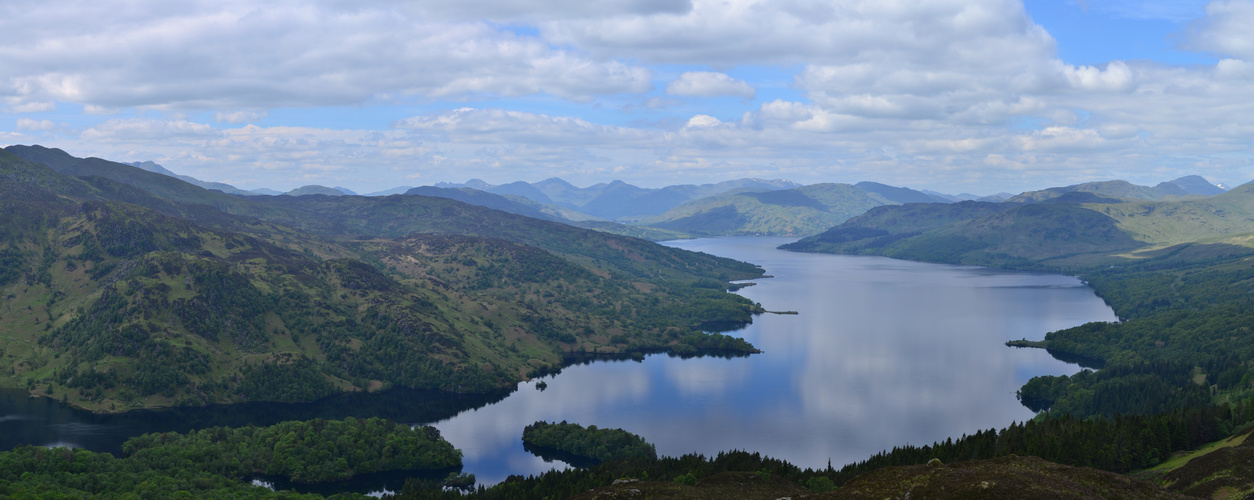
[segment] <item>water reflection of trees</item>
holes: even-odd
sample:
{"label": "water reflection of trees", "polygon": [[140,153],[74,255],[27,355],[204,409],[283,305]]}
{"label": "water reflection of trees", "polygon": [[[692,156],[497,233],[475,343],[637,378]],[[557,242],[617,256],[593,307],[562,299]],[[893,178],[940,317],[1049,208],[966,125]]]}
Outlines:
{"label": "water reflection of trees", "polygon": [[239,427],[248,425],[265,426],[292,420],[363,418],[378,417],[406,423],[427,424],[452,417],[464,411],[485,406],[505,399],[514,389],[484,394],[458,394],[445,392],[407,389],[393,389],[374,393],[350,393],[337,395],[308,403],[249,403],[190,408],[174,408],[155,410],[134,410],[120,414],[102,415],[76,409],[48,398],[31,398],[21,391],[4,391],[0,399],[0,414],[16,417],[0,423],[0,449],[11,449],[22,444],[42,445],[57,443],[120,455],[122,443],[128,438],[150,432],[180,432],[216,426]]}

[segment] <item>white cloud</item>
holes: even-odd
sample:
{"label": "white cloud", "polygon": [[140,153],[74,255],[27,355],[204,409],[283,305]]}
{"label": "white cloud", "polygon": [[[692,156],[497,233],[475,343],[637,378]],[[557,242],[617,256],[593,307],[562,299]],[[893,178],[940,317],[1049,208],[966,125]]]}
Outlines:
{"label": "white cloud", "polygon": [[696,115],[689,119],[686,125],[686,128],[698,128],[715,127],[723,124],[720,120],[712,116],[702,114]]}
{"label": "white cloud", "polygon": [[[509,0],[350,3],[342,0],[174,2],[143,0],[120,5],[71,0],[78,3],[18,1],[0,4],[0,107],[7,112],[40,113],[62,104],[82,104],[86,115],[123,113],[140,118],[110,120],[93,116],[70,122],[87,130],[68,138],[68,125],[38,131],[75,151],[124,159],[156,159],[199,177],[271,185],[297,180],[352,186],[416,175],[435,181],[463,175],[509,181],[558,175],[600,181],[611,175],[642,183],[703,182],[733,176],[788,177],[800,182],[890,180],[979,192],[1043,187],[1025,178],[1058,183],[1124,176],[1148,183],[1193,172],[1230,172],[1220,180],[1246,180],[1254,170],[1248,146],[1254,131],[1254,40],[1247,33],[1254,22],[1254,1],[1217,0],[1180,36],[1182,47],[1221,55],[1216,65],[1176,66],[1137,60],[1078,66],[1059,59],[1053,37],[1029,18],[1020,0],[691,0],[641,0],[529,2]],[[349,130],[309,127],[230,127],[260,121],[299,125],[303,111],[273,111],[285,107],[322,107],[312,113],[351,117]],[[397,103],[425,110],[383,131],[377,110]],[[1092,0],[1093,8],[1113,12],[1130,4],[1124,0]],[[30,115],[21,127],[41,127],[60,116]],[[669,83],[653,78],[696,67],[715,70],[685,72]],[[746,101],[687,99],[679,96],[734,96]],[[1165,10],[1150,16],[1160,20],[1176,16]],[[745,102],[769,94],[766,104]]]}
{"label": "white cloud", "polygon": [[83,131],[79,138],[87,141],[102,142],[155,141],[179,138],[181,139],[190,138],[203,139],[219,137],[221,132],[209,125],[180,120],[124,119],[112,119]]}
{"label": "white cloud", "polygon": [[658,14],[682,14],[693,8],[690,0],[601,0],[593,2],[581,0],[551,0],[540,2],[513,0],[432,0],[421,2],[395,2],[400,6],[418,15],[470,20],[489,19],[495,21],[527,21],[563,19],[596,18]]}
{"label": "white cloud", "polygon": [[16,121],[16,129],[19,131],[46,131],[56,129],[56,124],[50,120],[36,120],[25,118],[21,118]]}
{"label": "white cloud", "polygon": [[16,98],[12,98],[7,100],[13,104],[5,107],[4,111],[10,113],[33,113],[55,111],[55,103],[46,101],[27,101]]}
{"label": "white cloud", "polygon": [[906,57],[916,62],[942,56],[960,55],[949,50],[960,45],[966,51],[987,53],[1052,43],[1051,39],[1028,18],[1020,2],[1013,0],[937,0],[926,2],[903,0],[853,0],[834,2],[819,0],[694,0],[691,9],[682,13],[668,12],[553,21],[541,24],[542,33],[555,42],[582,47],[603,58],[631,57],[653,62],[705,64],[782,64],[795,63],[828,64]]}
{"label": "white cloud", "polygon": [[111,115],[118,114],[122,111],[118,108],[105,107],[91,104],[86,104],[84,107],[84,114],[91,115]]}
{"label": "white cloud", "polygon": [[671,95],[706,97],[729,96],[751,99],[755,97],[756,91],[753,86],[741,80],[735,79],[723,73],[699,71],[682,73],[679,78],[669,83],[666,88],[666,94]]}
{"label": "white cloud", "polygon": [[461,108],[435,114],[412,117],[396,122],[397,128],[438,135],[442,139],[450,142],[507,143],[607,145],[621,146],[630,143],[645,145],[660,138],[661,134],[643,130],[595,124],[580,119],[568,117],[555,117],[542,114],[492,109]]}
{"label": "white cloud", "polygon": [[1074,66],[1068,65],[1063,68],[1063,73],[1071,85],[1078,89],[1088,91],[1119,91],[1126,90],[1132,82],[1133,76],[1131,71],[1127,64],[1121,61],[1115,61],[1106,65],[1105,69],[1089,66]]}
{"label": "white cloud", "polygon": [[1254,59],[1254,39],[1251,35],[1250,27],[1254,25],[1254,2],[1247,0],[1214,0],[1205,5],[1206,17],[1192,23],[1185,32],[1184,45],[1188,49],[1214,53],[1246,60]]}
{"label": "white cloud", "polygon": [[[515,96],[545,93],[580,100],[595,95],[640,92],[649,89],[651,74],[647,69],[618,62],[590,60],[530,36],[521,36],[481,21],[450,21],[416,17],[402,8],[370,7],[333,1],[315,2],[284,1],[264,4],[241,0],[214,2],[167,2],[144,0],[122,5],[81,3],[71,6],[55,3],[10,2],[0,7],[0,96],[8,96],[10,107],[58,101],[105,107],[144,107],[227,110],[360,104],[388,94],[462,98],[484,95]],[[75,26],[74,30],[56,29],[52,26]],[[627,2],[647,7],[651,2]]]}
{"label": "white cloud", "polygon": [[264,119],[270,115],[265,111],[256,111],[240,110],[229,112],[219,112],[215,113],[214,121],[235,124],[243,124],[258,121]]}
{"label": "white cloud", "polygon": [[1067,127],[1049,127],[1042,130],[1019,136],[1015,138],[1015,142],[1019,149],[1027,151],[1074,150],[1084,150],[1100,147],[1106,141],[1096,131],[1087,129],[1078,129]]}

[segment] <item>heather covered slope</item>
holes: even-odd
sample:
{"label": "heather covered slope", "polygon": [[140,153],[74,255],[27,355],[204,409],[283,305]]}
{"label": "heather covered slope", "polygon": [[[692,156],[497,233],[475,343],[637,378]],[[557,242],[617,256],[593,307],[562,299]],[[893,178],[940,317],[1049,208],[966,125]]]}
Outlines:
{"label": "heather covered slope", "polygon": [[[566,353],[671,350],[689,353],[709,347],[691,333],[705,321],[747,322],[758,307],[725,291],[725,280],[758,276],[761,269],[743,263],[662,247],[644,241],[504,214],[451,201],[414,196],[378,199],[412,199],[428,216],[397,222],[396,207],[372,212],[368,198],[347,196],[348,206],[320,196],[284,197],[287,204],[259,205],[241,197],[239,206],[287,220],[316,217],[318,211],[298,202],[305,198],[342,218],[307,223],[322,234],[167,198],[99,176],[72,178],[0,151],[0,202],[9,216],[0,221],[0,290],[7,297],[0,312],[4,367],[0,382],[105,412],[134,407],[244,401],[306,401],[345,390],[372,390],[392,385],[480,393],[509,386],[531,373],[561,366]],[[445,226],[509,239],[438,233]],[[124,179],[143,175],[111,165],[105,172]],[[517,241],[542,242],[554,251]],[[372,228],[395,227],[371,236]],[[722,344],[749,351],[747,344]]]}

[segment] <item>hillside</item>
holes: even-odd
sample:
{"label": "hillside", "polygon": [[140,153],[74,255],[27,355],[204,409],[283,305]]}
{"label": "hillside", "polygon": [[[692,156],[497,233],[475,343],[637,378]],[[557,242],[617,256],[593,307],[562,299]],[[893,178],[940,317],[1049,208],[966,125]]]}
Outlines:
{"label": "hillside", "polygon": [[755,276],[761,273],[755,266],[727,259],[660,246],[637,238],[615,235],[488,209],[443,198],[409,195],[381,197],[341,196],[267,196],[239,197],[202,189],[177,179],[101,159],[77,159],[60,150],[31,146],[12,146],[5,149],[24,157],[49,158],[64,171],[90,185],[100,184],[111,193],[107,199],[141,205],[167,215],[184,218],[209,227],[270,237],[296,231],[334,239],[353,239],[372,236],[397,237],[412,233],[438,233],[490,237],[534,246],[607,270],[686,281],[727,276]]}
{"label": "hillside", "polygon": [[719,197],[706,198],[685,204],[656,217],[641,220],[638,224],[663,229],[678,231],[698,236],[732,235],[810,235],[840,223],[873,207],[888,203],[882,199],[876,199],[857,187],[845,184],[817,184],[794,189],[740,192]]}
{"label": "hillside", "polygon": [[1189,196],[1193,194],[1177,183],[1181,183],[1190,187],[1194,186],[1193,179],[1185,178],[1161,183],[1154,187],[1141,186],[1120,180],[1084,183],[1070,186],[1049,188],[1043,190],[1026,192],[1005,200],[1012,203],[1030,203],[1058,197],[1066,193],[1077,192],[1084,192],[1096,194],[1101,196],[1133,200],[1178,200]]}
{"label": "hillside", "polygon": [[[971,201],[949,205],[927,204],[880,207],[817,235],[786,246],[789,250],[846,253],[868,253],[915,260],[1001,266],[1081,266],[1118,263],[1171,246],[1194,242],[1228,242],[1242,245],[1254,231],[1254,184],[1247,184],[1211,197],[1196,196],[1175,201],[1142,201],[1106,197],[1094,191],[1038,191],[1057,194],[1034,203],[975,204]],[[1109,186],[1133,186],[1126,183],[1098,183]]]}
{"label": "hillside", "polygon": [[[171,199],[98,176],[71,177],[0,150],[0,202],[9,216],[0,221],[0,289],[7,299],[0,311],[6,369],[0,372],[0,383],[103,412],[138,407],[249,401],[307,401],[338,392],[398,386],[479,393],[509,387],[530,374],[562,365],[566,353],[681,349],[692,353],[691,333],[706,321],[747,322],[758,307],[725,291],[725,281],[761,275],[755,266],[622,237],[511,215],[446,200],[416,196],[382,198],[301,196],[235,198],[125,165],[90,158],[61,168],[85,175],[97,172],[198,200],[227,199],[224,208],[303,224],[321,234]],[[482,235],[440,233],[443,227]]]}

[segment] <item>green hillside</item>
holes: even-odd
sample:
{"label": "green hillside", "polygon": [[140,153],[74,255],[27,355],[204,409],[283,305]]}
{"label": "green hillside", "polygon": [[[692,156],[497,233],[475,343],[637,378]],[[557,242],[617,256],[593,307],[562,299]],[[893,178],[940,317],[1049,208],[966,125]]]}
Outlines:
{"label": "green hillside", "polygon": [[[824,232],[786,246],[789,250],[845,253],[868,253],[915,260],[968,264],[1028,267],[1070,267],[1117,263],[1148,257],[1153,251],[1191,242],[1222,243],[1245,245],[1254,239],[1254,184],[1247,184],[1218,195],[1170,201],[1132,201],[1102,197],[1095,192],[1069,191],[1035,204],[997,203],[917,204],[879,207]],[[1133,186],[1124,182],[1117,186]]]}
{"label": "green hillside", "polygon": [[[505,214],[448,200],[422,197],[286,197],[264,204],[156,179],[101,161],[103,173],[139,184],[161,181],[167,195],[189,193],[196,200],[230,197],[239,203],[225,208],[252,211],[280,221],[306,222],[299,229],[168,198],[99,176],[69,177],[0,150],[0,203],[8,216],[0,220],[0,334],[2,338],[0,383],[100,411],[121,411],[128,408],[247,401],[307,401],[342,391],[373,390],[394,386],[480,393],[510,386],[531,374],[559,367],[570,354],[589,352],[623,353],[657,349],[692,354],[713,345],[693,331],[706,322],[746,323],[760,307],[725,291],[726,280],[759,276],[762,270],[744,263],[663,247],[648,242]],[[753,350],[743,342],[730,348]]]}
{"label": "green hillside", "polygon": [[696,200],[670,210],[659,216],[642,220],[639,224],[651,227],[682,232],[697,236],[732,235],[776,235],[797,236],[814,234],[864,212],[870,208],[888,203],[880,197],[873,197],[857,187],[845,184],[817,184],[794,189],[769,191],[750,191]]}
{"label": "green hillside", "polygon": [[1032,203],[1058,197],[1064,194],[1075,192],[1092,193],[1097,195],[1132,200],[1179,200],[1190,196],[1189,192],[1175,184],[1166,182],[1153,187],[1135,185],[1120,179],[1111,181],[1093,182],[1061,187],[1057,187],[1023,193],[1005,201],[1013,203]]}

